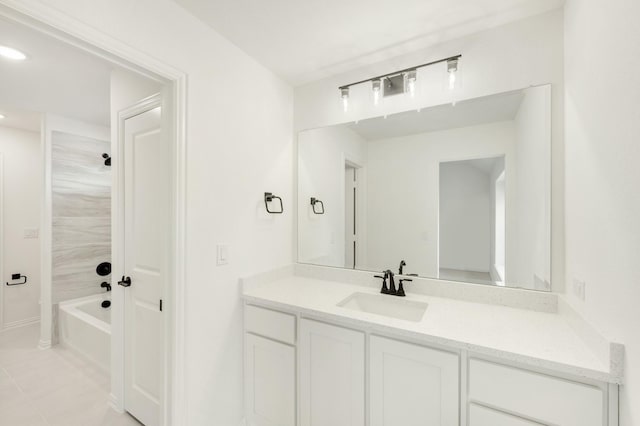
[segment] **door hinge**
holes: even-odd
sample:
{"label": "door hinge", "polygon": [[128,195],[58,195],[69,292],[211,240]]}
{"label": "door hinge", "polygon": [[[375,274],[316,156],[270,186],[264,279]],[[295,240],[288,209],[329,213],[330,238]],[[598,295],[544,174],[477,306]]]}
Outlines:
{"label": "door hinge", "polygon": [[162,313],[163,309],[163,301],[161,298],[159,301],[159,311],[161,311]]}

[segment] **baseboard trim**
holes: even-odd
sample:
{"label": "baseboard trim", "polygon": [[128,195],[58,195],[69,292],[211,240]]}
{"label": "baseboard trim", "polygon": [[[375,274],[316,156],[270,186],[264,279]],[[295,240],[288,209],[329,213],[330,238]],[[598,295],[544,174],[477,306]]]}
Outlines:
{"label": "baseboard trim", "polygon": [[39,317],[34,317],[8,323],[3,326],[2,331],[9,330],[34,324],[40,322],[40,317],[38,316]]}
{"label": "baseboard trim", "polygon": [[118,399],[112,392],[111,394],[110,392],[108,405],[115,411],[120,414],[126,413],[125,412],[125,410],[121,407],[120,406]]}
{"label": "baseboard trim", "polygon": [[46,340],[42,339],[40,339],[38,345],[38,349],[43,350],[49,349],[52,347],[52,343],[51,339]]}

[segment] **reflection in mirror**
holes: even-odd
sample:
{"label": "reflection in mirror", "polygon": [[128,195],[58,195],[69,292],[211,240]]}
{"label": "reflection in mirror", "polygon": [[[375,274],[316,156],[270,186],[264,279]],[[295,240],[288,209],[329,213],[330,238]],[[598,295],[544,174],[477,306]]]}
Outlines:
{"label": "reflection in mirror", "polygon": [[[404,273],[440,279],[550,291],[550,86],[541,86],[459,102],[456,106],[444,105],[351,123],[300,132],[298,140],[298,262],[373,271],[396,270],[401,260],[405,261]],[[325,214],[315,214],[309,200],[314,197],[323,201]]]}
{"label": "reflection in mirror", "polygon": [[504,257],[505,243],[505,165],[504,156],[497,157],[457,161],[440,162],[439,169],[439,278],[443,279],[485,283],[503,284],[505,275],[505,261]]}

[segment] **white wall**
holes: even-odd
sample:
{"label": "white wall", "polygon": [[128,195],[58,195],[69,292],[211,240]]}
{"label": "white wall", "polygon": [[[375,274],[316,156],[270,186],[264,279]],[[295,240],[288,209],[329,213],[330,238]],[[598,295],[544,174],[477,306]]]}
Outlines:
{"label": "white wall", "polygon": [[118,113],[122,110],[145,98],[161,92],[162,88],[161,84],[150,79],[116,67],[111,73],[110,78],[110,105],[112,129],[112,140],[116,140],[118,135],[113,133],[117,131],[112,123],[117,122]]}
{"label": "white wall", "polygon": [[489,272],[491,257],[491,205],[490,176],[467,161],[456,161],[440,163],[439,186],[439,268],[481,272]]}
{"label": "white wall", "polygon": [[551,127],[549,105],[550,89],[547,85],[526,90],[518,112],[515,118],[516,138],[515,177],[517,188],[514,206],[517,218],[515,247],[516,258],[507,262],[513,265],[515,274],[510,277],[522,287],[541,290],[550,290],[551,275],[549,253],[551,235],[550,222],[551,207],[549,198],[551,165],[549,160]]}
{"label": "white wall", "polygon": [[[345,161],[353,162],[366,170],[366,140],[347,127],[338,126],[311,130],[300,134],[298,141],[298,231],[300,235],[298,250],[299,262],[345,267]],[[317,215],[312,212],[310,197],[316,197],[323,201],[325,209],[325,215]]]}
{"label": "white wall", "polygon": [[[41,146],[39,133],[0,126],[0,182],[3,183],[0,194],[3,224],[1,246],[2,259],[0,264],[1,280],[0,298],[1,308],[0,328],[38,319],[40,315],[40,238],[24,239],[24,229],[39,229],[40,213],[42,168],[38,167],[41,163]],[[6,286],[4,282],[11,281],[11,273],[20,273],[28,277],[27,285]]]}
{"label": "white wall", "polygon": [[[609,337],[625,344],[625,383],[622,387],[620,409],[622,426],[640,425],[640,308],[640,181],[640,108],[640,27],[638,23],[640,4],[637,0],[622,0],[611,2],[596,0],[569,0],[566,5],[565,19],[566,69],[566,226],[567,296],[572,304]],[[586,282],[586,293],[584,302],[574,296],[571,289],[574,278]]]}
{"label": "white wall", "polygon": [[[377,270],[396,266],[402,258],[407,262],[406,272],[433,277],[438,277],[438,215],[439,193],[439,162],[504,156],[507,164],[513,161],[515,136],[513,121],[506,121],[373,141],[368,142],[367,179],[367,256],[368,269]],[[514,187],[507,176],[507,201],[513,194]],[[508,225],[513,222],[513,218],[508,218]],[[507,251],[513,244],[508,242]]]}
{"label": "white wall", "polygon": [[554,291],[564,290],[564,194],[563,93],[563,12],[558,10],[431,47],[427,50],[420,51],[334,77],[321,80],[295,89],[295,130],[318,127],[422,107],[437,105],[449,101],[450,97],[445,88],[444,65],[423,69],[419,72],[417,93],[414,101],[404,95],[388,98],[377,108],[371,105],[370,85],[365,84],[352,88],[349,113],[344,113],[338,94],[338,86],[417,64],[461,53],[460,71],[464,80],[462,89],[456,94],[459,99],[466,99],[548,83],[552,83],[552,206],[552,259],[552,277]]}
{"label": "white wall", "polygon": [[[186,396],[188,403],[186,425],[237,425],[242,417],[242,318],[239,277],[289,264],[293,261],[293,196],[292,89],[232,44],[170,0],[97,0],[89,2],[82,0],[47,0],[46,4],[76,20],[176,68],[188,73],[187,135],[186,346]],[[285,198],[285,215],[265,215],[262,199],[264,191],[271,191]],[[230,249],[230,265],[215,268],[217,243],[227,243]],[[22,7],[39,4],[40,0],[25,0],[18,3]]]}

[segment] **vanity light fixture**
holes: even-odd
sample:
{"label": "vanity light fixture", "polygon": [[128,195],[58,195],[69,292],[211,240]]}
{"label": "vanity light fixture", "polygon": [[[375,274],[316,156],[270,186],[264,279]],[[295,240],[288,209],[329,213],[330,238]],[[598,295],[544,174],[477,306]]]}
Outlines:
{"label": "vanity light fixture", "polygon": [[14,48],[9,47],[0,45],[0,56],[4,57],[4,58],[16,61],[21,61],[26,59],[26,55],[22,52]]}
{"label": "vanity light fixture", "polygon": [[453,90],[456,83],[456,73],[458,69],[459,58],[463,55],[459,54],[451,57],[445,58],[408,68],[372,78],[359,81],[345,85],[339,87],[340,94],[345,113],[348,109],[349,87],[368,82],[372,83],[373,99],[374,106],[379,104],[381,95],[386,96],[408,92],[411,97],[415,97],[416,92],[417,70],[421,68],[445,62],[447,63],[447,70],[449,78],[449,88]]}

